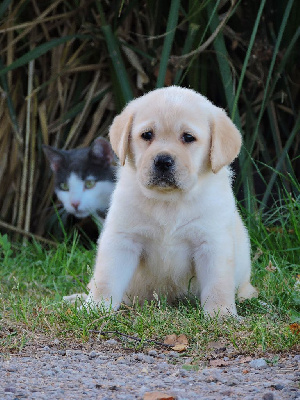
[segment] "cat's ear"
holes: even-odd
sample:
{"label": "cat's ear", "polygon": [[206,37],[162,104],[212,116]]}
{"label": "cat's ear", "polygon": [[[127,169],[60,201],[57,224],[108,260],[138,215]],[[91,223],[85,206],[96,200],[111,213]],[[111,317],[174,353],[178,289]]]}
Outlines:
{"label": "cat's ear", "polygon": [[118,157],[122,166],[125,164],[125,160],[129,150],[129,143],[133,120],[133,115],[129,111],[127,106],[124,111],[119,115],[115,117],[109,131],[109,135],[111,144],[114,151]]}
{"label": "cat's ear", "polygon": [[62,164],[64,160],[64,156],[61,152],[61,151],[57,149],[47,145],[42,145],[43,150],[50,163],[50,166],[53,172],[57,172],[59,168]]}
{"label": "cat's ear", "polygon": [[94,141],[91,146],[90,150],[90,154],[96,164],[99,164],[107,167],[113,163],[114,159],[114,155],[110,144],[107,140],[102,137],[97,137]]}

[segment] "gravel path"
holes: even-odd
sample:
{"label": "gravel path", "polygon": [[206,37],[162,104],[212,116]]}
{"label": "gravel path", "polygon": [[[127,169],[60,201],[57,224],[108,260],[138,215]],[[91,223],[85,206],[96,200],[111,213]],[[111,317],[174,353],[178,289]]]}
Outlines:
{"label": "gravel path", "polygon": [[[98,399],[104,400],[115,399],[125,400],[138,399],[154,399],[203,400],[207,399],[222,400],[240,399],[247,400],[271,400],[300,399],[299,373],[300,355],[287,355],[274,358],[275,362],[268,362],[264,359],[238,356],[231,359],[224,357],[196,370],[190,363],[191,359],[181,357],[175,352],[161,353],[153,349],[146,353],[126,353],[119,351],[116,340],[109,340],[103,344],[103,350],[87,352],[80,350],[55,350],[45,345],[30,356],[12,355],[0,358],[0,400],[32,399],[63,400]],[[155,391],[167,394],[161,397],[150,394]]]}

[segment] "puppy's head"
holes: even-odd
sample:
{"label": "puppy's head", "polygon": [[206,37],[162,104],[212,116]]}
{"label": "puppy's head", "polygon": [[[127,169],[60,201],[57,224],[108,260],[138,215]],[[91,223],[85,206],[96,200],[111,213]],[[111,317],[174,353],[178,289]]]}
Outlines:
{"label": "puppy's head", "polygon": [[166,193],[177,191],[188,191],[195,185],[201,175],[210,172],[216,174],[219,170],[233,161],[240,151],[241,143],[241,136],[239,132],[223,110],[215,106],[203,96],[190,89],[174,87],[158,89],[132,101],[127,105],[120,115],[115,118],[110,129],[110,138],[113,149],[119,158],[121,165],[127,164],[136,170],[139,183],[144,189]]}

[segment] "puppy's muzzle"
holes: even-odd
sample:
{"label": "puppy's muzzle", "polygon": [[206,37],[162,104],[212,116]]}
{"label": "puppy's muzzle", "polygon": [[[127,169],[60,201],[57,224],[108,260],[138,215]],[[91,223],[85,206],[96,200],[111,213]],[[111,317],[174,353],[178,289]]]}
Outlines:
{"label": "puppy's muzzle", "polygon": [[161,173],[167,173],[171,171],[171,169],[173,169],[175,165],[175,161],[174,160],[170,155],[166,154],[160,154],[155,157],[154,162],[155,170]]}
{"label": "puppy's muzzle", "polygon": [[176,187],[175,170],[175,162],[174,158],[170,155],[166,153],[160,153],[154,158],[153,162],[151,178],[151,184],[155,186],[164,187]]}

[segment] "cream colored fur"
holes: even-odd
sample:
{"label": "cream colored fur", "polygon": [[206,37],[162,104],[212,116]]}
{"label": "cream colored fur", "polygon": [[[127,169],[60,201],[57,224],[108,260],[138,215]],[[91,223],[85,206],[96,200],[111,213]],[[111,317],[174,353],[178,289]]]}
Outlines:
{"label": "cream colored fur", "polygon": [[[231,186],[231,173],[228,166],[238,155],[241,145],[241,135],[224,111],[215,106],[204,97],[192,90],[176,87],[155,90],[130,102],[120,115],[116,117],[110,129],[110,139],[113,148],[120,160],[119,179],[113,195],[110,209],[99,242],[94,274],[89,286],[90,291],[85,304],[92,306],[100,304],[117,309],[122,301],[128,303],[138,297],[139,301],[153,298],[153,293],[165,295],[171,301],[190,292],[200,298],[204,311],[210,315],[236,314],[235,292],[240,300],[257,296],[257,291],[250,283],[250,249],[248,235],[237,210]],[[156,186],[151,179],[155,157],[160,154],[167,154],[175,160],[174,172],[175,186]],[[193,135],[196,140],[186,144],[181,137],[185,132]],[[149,142],[140,136],[147,131],[153,132],[154,138]]]}

